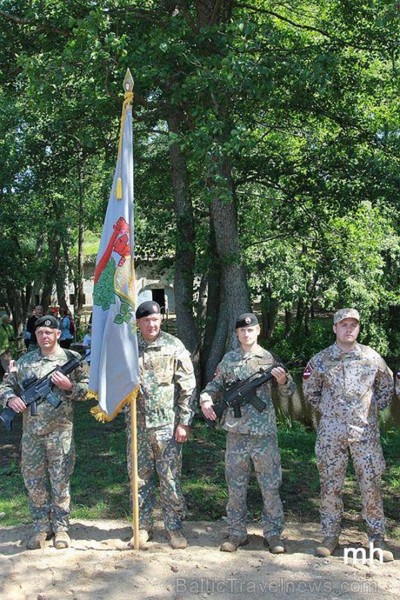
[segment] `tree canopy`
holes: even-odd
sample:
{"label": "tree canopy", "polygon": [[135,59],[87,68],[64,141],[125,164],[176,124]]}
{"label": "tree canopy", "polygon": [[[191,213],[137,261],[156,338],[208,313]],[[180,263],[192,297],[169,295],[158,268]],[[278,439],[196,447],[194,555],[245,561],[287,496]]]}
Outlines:
{"label": "tree canopy", "polygon": [[0,302],[12,307],[18,322],[23,320],[36,287],[46,296],[55,282],[61,291],[66,274],[80,286],[84,231],[100,232],[115,159],[123,77],[128,66],[135,79],[134,123],[135,131],[136,255],[161,259],[174,266],[178,334],[196,357],[208,379],[225,349],[233,343],[233,325],[237,315],[260,302],[265,336],[272,342],[276,333],[295,344],[311,335],[315,315],[350,303],[360,308],[366,323],[364,335],[385,354],[399,352],[399,236],[398,232],[399,156],[399,4],[374,0],[292,0],[286,1],[252,0],[98,1],[0,0],[0,22],[3,51],[0,57],[0,192],[1,274],[3,285]]}

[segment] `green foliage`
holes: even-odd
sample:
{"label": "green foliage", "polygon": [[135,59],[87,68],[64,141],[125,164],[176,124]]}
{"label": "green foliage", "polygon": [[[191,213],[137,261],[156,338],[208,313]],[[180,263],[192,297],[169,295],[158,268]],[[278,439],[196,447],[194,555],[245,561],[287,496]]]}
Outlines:
{"label": "green foliage", "polygon": [[[236,204],[238,237],[244,254],[222,248],[233,264],[245,261],[253,301],[268,295],[282,313],[297,314],[291,325],[287,323],[283,334],[302,344],[303,337],[318,337],[309,323],[312,310],[330,311],[345,304],[356,304],[362,312],[366,338],[383,352],[399,352],[394,323],[386,315],[391,307],[399,306],[399,251],[397,207],[399,187],[398,84],[398,54],[399,24],[394,6],[376,0],[349,2],[298,0],[287,5],[269,1],[250,4],[220,3],[206,18],[195,3],[125,2],[25,2],[17,0],[3,2],[0,29],[4,41],[0,64],[0,232],[2,259],[0,275],[6,285],[0,296],[3,303],[24,305],[32,287],[38,289],[79,273],[78,233],[85,229],[100,233],[115,163],[123,76],[128,66],[134,75],[136,247],[139,258],[158,259],[169,269],[176,251],[179,195],[170,175],[177,170],[171,153],[175,143],[180,148],[185,166],[185,194],[193,211],[197,275],[204,276],[215,258],[209,246],[217,221],[209,206],[217,199],[223,205]],[[218,251],[235,237],[230,231],[219,243]]]}
{"label": "green foliage", "polygon": [[308,359],[322,349],[332,344],[334,340],[334,336],[332,328],[332,318],[329,316],[324,318],[314,319],[309,337],[306,337],[300,333],[295,332],[286,338],[283,333],[283,325],[280,323],[276,328],[273,339],[268,345],[275,353],[285,361],[289,361],[295,359],[305,365]]}

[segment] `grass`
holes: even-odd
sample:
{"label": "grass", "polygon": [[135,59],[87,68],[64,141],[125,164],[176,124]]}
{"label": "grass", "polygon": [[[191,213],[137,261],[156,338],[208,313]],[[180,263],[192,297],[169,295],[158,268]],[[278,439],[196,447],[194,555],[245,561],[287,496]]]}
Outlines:
{"label": "grass", "polygon": [[[120,415],[110,424],[100,424],[88,413],[92,403],[78,403],[75,407],[75,436],[77,455],[75,470],[72,480],[72,517],[85,519],[120,518],[130,519],[131,508],[126,463],[126,442],[124,416]],[[185,446],[184,451],[182,485],[189,511],[188,518],[192,520],[212,520],[222,518],[225,514],[227,495],[224,472],[225,433],[221,430],[211,430],[201,420],[197,418],[190,441]],[[283,479],[281,495],[287,520],[319,522],[319,479],[314,455],[315,433],[298,422],[286,418],[280,423],[279,432]],[[20,430],[20,424],[12,436],[4,435],[4,431],[0,431],[0,513],[6,513],[1,520],[1,525],[14,525],[30,522],[26,494],[18,463],[18,453]],[[400,432],[394,428],[383,433],[382,440],[387,466],[383,487],[385,507],[390,537],[400,537],[400,532],[397,523],[400,494]],[[344,523],[362,528],[360,495],[353,470],[350,465],[344,493],[345,508]],[[253,474],[248,487],[248,510],[250,519],[260,520],[262,505],[260,490]]]}

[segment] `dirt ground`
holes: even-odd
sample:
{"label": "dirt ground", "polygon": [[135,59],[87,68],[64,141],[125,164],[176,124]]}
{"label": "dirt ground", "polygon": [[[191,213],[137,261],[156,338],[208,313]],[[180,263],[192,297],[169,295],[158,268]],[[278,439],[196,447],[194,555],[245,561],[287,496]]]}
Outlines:
{"label": "dirt ground", "polygon": [[366,538],[355,530],[344,530],[341,539],[341,548],[329,559],[320,559],[313,556],[313,550],[320,537],[317,524],[288,523],[285,530],[288,552],[284,555],[272,556],[263,546],[260,524],[249,524],[250,543],[233,554],[219,552],[219,546],[225,535],[225,522],[187,522],[184,527],[190,546],[185,550],[173,550],[168,546],[160,522],[156,527],[153,541],[148,544],[148,549],[137,552],[126,546],[132,532],[128,522],[110,521],[73,521],[71,526],[72,548],[57,551],[50,540],[44,550],[29,551],[24,548],[29,531],[29,526],[7,527],[0,528],[0,599],[5,600],[182,600],[200,598],[246,600],[269,598],[274,600],[301,599],[313,600],[360,599],[398,599],[400,592],[400,543],[392,544],[396,560],[391,563],[382,564],[377,560],[370,562],[368,551],[366,565],[359,560],[345,564],[344,548],[368,544]]}

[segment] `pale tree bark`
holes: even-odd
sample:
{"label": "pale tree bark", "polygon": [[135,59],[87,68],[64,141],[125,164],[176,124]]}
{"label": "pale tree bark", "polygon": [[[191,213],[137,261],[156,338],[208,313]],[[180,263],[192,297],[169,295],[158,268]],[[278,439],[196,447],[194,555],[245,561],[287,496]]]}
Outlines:
{"label": "pale tree bark", "polygon": [[[235,324],[238,315],[249,310],[250,301],[245,270],[242,263],[238,229],[234,187],[231,172],[231,166],[229,161],[225,156],[217,159],[217,173],[226,182],[223,190],[211,183],[211,216],[215,233],[216,246],[220,267],[220,299],[216,329],[206,366],[205,375],[206,380],[212,378],[216,367],[226,350],[234,347],[236,343]],[[227,194],[231,195],[231,201],[227,201]]]}
{"label": "pale tree bark", "polygon": [[60,253],[61,245],[61,240],[59,236],[54,233],[50,233],[48,237],[49,255],[49,260],[51,261],[50,268],[46,271],[43,283],[41,302],[45,314],[47,313],[51,300],[51,295],[54,284],[61,280],[63,282],[62,295],[60,298],[59,294],[59,290],[57,285],[58,302],[62,307],[65,303],[65,273],[61,271],[61,257]]}
{"label": "pale tree bark", "polygon": [[78,211],[79,209],[78,220],[78,246],[77,269],[76,277],[74,278],[75,296],[75,310],[77,311],[81,310],[84,304],[83,280],[84,262],[84,233],[85,229],[84,224],[84,177],[82,169],[82,157],[79,155],[78,166],[78,184],[79,204]]}

